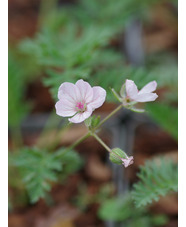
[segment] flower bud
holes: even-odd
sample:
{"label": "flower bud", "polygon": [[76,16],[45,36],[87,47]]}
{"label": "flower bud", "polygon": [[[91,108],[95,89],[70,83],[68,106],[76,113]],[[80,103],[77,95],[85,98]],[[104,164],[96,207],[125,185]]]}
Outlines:
{"label": "flower bud", "polygon": [[109,156],[110,161],[116,164],[120,164],[119,165],[123,163],[123,162],[122,160],[127,158],[127,156],[125,152],[119,148],[116,148],[112,149],[112,150],[110,154],[110,158]]}

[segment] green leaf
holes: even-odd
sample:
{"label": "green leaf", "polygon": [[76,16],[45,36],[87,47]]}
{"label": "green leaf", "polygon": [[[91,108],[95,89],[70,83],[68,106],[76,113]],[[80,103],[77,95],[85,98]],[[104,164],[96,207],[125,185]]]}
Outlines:
{"label": "green leaf", "polygon": [[61,161],[63,165],[63,169],[60,174],[59,178],[63,181],[71,174],[75,172],[81,168],[84,162],[83,161],[83,160],[78,153],[72,150],[67,152],[68,153],[63,154],[65,150],[66,151],[63,147],[55,152],[55,157]]}
{"label": "green leaf", "polygon": [[165,103],[153,103],[147,105],[147,110],[152,118],[163,128],[168,132],[176,139],[178,139],[178,111],[177,107],[171,106]]}
{"label": "green leaf", "polygon": [[116,221],[124,224],[125,227],[139,227],[143,226],[144,227],[165,225],[166,224],[168,220],[166,216],[164,215],[153,215],[145,209],[143,208],[137,209],[134,205],[130,194],[125,194],[109,199],[102,203],[98,211],[98,216],[103,220],[109,221],[108,220],[112,221]]}
{"label": "green leaf", "polygon": [[28,113],[29,107],[28,103],[24,102],[25,88],[24,81],[25,83],[25,76],[23,72],[22,68],[20,64],[16,59],[16,58],[12,52],[9,52],[8,65],[8,122],[10,127],[15,127],[19,126],[20,123],[24,116]]}
{"label": "green leaf", "polygon": [[22,180],[25,185],[32,203],[36,202],[39,198],[43,197],[44,198],[46,194],[46,192],[50,190],[51,188],[50,182],[53,182],[57,180],[57,171],[61,171],[62,169],[62,165],[60,161],[56,159],[55,155],[52,153],[47,152],[44,150],[40,150],[36,148],[33,148],[25,147],[17,153],[16,154],[12,160],[14,165],[18,168],[22,177]]}
{"label": "green leaf", "polygon": [[131,201],[129,196],[121,196],[121,197],[110,199],[104,202],[100,208],[98,214],[100,218],[104,220],[121,221],[125,220],[129,218],[130,218],[131,214],[130,205]]}
{"label": "green leaf", "polygon": [[10,166],[14,166],[18,168],[22,179],[22,181],[25,186],[31,201],[33,203],[37,202],[41,198],[45,198],[47,194],[46,194],[51,188],[51,182],[55,182],[59,179],[60,173],[63,180],[68,176],[79,169],[82,164],[82,160],[76,152],[72,151],[65,153],[66,149],[62,148],[56,152],[52,153],[45,150],[40,150],[34,147],[26,147],[10,155],[9,162]]}
{"label": "green leaf", "polygon": [[140,207],[145,206],[148,204],[150,204],[154,201],[158,201],[160,197],[160,196],[164,196],[171,192],[177,192],[178,188],[178,166],[171,160],[164,158],[160,158],[162,159],[155,159],[151,161],[147,161],[144,166],[140,166],[140,171],[138,175],[140,181],[133,185],[133,187],[132,196],[135,202],[136,206],[136,207]]}

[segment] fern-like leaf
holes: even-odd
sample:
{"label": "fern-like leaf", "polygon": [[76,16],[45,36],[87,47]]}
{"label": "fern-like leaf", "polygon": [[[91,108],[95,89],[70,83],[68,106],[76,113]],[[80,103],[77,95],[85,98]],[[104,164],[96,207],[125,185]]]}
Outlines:
{"label": "fern-like leaf", "polygon": [[146,205],[159,200],[160,196],[165,196],[167,193],[172,192],[177,192],[178,186],[178,169],[177,164],[176,164],[171,160],[167,160],[166,158],[162,158],[160,159],[156,159],[151,161],[147,161],[144,166],[140,166],[140,171],[138,175],[140,181],[133,185],[134,188],[132,192],[132,196],[134,200],[137,207],[146,206]]}
{"label": "fern-like leaf", "polygon": [[45,198],[46,194],[51,188],[51,183],[57,181],[59,176],[59,173],[62,172],[63,179],[71,173],[74,172],[81,166],[82,162],[78,154],[72,151],[61,156],[60,154],[64,152],[64,148],[54,153],[50,153],[44,150],[40,150],[36,148],[25,147],[16,154],[11,155],[9,164],[17,167],[20,173],[22,180],[23,184],[24,184],[29,196],[31,203],[35,203],[41,198]]}
{"label": "fern-like leaf", "polygon": [[124,195],[120,195],[120,196],[105,200],[101,205],[98,211],[98,214],[101,219],[104,220],[118,221],[125,224],[123,225],[126,227],[136,227],[141,226],[145,227],[154,226],[161,226],[166,224],[168,220],[166,216],[162,215],[153,215],[148,212],[146,208],[143,208],[145,207],[139,209],[135,207],[130,194],[126,194]]}

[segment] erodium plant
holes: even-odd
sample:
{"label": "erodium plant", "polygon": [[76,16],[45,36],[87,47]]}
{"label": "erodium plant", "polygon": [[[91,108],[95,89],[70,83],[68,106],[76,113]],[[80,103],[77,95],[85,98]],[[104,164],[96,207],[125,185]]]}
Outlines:
{"label": "erodium plant", "polygon": [[58,97],[59,101],[55,104],[56,112],[59,116],[66,117],[72,117],[67,119],[73,123],[79,123],[84,122],[88,130],[87,134],[78,140],[67,149],[66,152],[76,146],[88,137],[93,136],[110,154],[110,159],[113,163],[122,164],[125,168],[134,163],[134,157],[132,156],[129,157],[124,151],[119,148],[112,149],[107,146],[97,134],[97,130],[104,122],[110,118],[117,112],[124,107],[133,111],[144,112],[144,110],[138,109],[134,106],[139,102],[148,102],[155,101],[158,96],[156,93],[152,93],[156,90],[157,85],[156,81],[153,81],[144,86],[139,92],[133,80],[128,80],[121,86],[120,96],[112,89],[113,93],[118,100],[121,104],[115,109],[107,116],[101,121],[96,116],[91,116],[94,110],[102,106],[106,98],[106,92],[103,88],[99,86],[91,87],[89,83],[81,79],[76,82],[75,84],[67,82],[61,84],[58,91]]}
{"label": "erodium plant", "polygon": [[[158,96],[154,92],[158,84],[154,81],[149,83],[139,91],[133,80],[126,80],[123,85],[121,85],[120,95],[113,89],[112,90],[114,96],[116,97],[120,104],[110,113],[104,118],[100,120],[100,116],[93,115],[94,110],[102,106],[106,99],[106,92],[102,87],[98,86],[91,87],[89,83],[81,79],[74,84],[67,82],[61,84],[58,90],[58,100],[55,106],[57,115],[68,118],[70,124],[77,123],[84,123],[87,128],[87,132],[80,138],[69,146],[67,147],[61,147],[55,150],[55,142],[51,147],[49,146],[39,144],[35,147],[23,147],[15,152],[11,152],[9,158],[10,172],[13,177],[17,170],[20,176],[20,181],[16,187],[18,187],[26,190],[28,194],[30,203],[35,203],[41,198],[47,199],[52,186],[51,182],[55,182],[58,180],[64,180],[72,173],[78,170],[83,163],[80,157],[74,148],[88,137],[93,136],[109,153],[110,161],[118,165],[122,165],[126,168],[132,164],[133,164],[135,157],[127,155],[127,150],[126,152],[117,147],[111,148],[100,138],[98,133],[102,125],[116,113],[123,108],[142,113],[146,110],[136,108],[137,102],[153,102]],[[157,199],[157,191],[164,193],[175,188],[176,177],[172,173],[173,179],[173,183],[169,184],[169,190],[161,190],[162,183],[160,181],[160,190],[155,191],[151,190],[152,193],[145,193],[143,199],[143,186],[146,182],[135,187],[138,191],[133,193],[137,205],[145,204],[153,199],[154,193]],[[60,135],[56,137],[56,141],[59,139]],[[157,173],[153,169],[151,173]],[[150,197],[146,198],[146,194],[150,195]],[[161,173],[167,173],[166,171],[161,171]],[[142,198],[139,202],[138,198]],[[158,185],[159,179],[157,182],[157,187]]]}

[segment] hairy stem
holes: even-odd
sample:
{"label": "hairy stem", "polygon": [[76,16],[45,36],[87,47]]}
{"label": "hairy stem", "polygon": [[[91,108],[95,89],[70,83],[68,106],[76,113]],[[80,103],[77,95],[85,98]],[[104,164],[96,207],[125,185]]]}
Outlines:
{"label": "hairy stem", "polygon": [[94,133],[92,135],[104,148],[109,152],[111,152],[111,149],[99,138],[101,137],[96,136],[98,135]]}
{"label": "hairy stem", "polygon": [[74,148],[82,142],[91,135],[91,132],[87,132],[86,134],[76,141],[70,146],[66,149],[69,150],[70,150]]}
{"label": "hairy stem", "polygon": [[93,132],[97,129],[105,122],[117,112],[121,109],[123,105],[121,104],[106,117],[91,131],[88,132],[83,136],[72,144],[71,146],[67,147],[66,151],[63,153],[67,153],[69,150],[73,149],[87,138],[90,136],[92,136],[108,151],[111,152],[111,150],[97,135]]}

